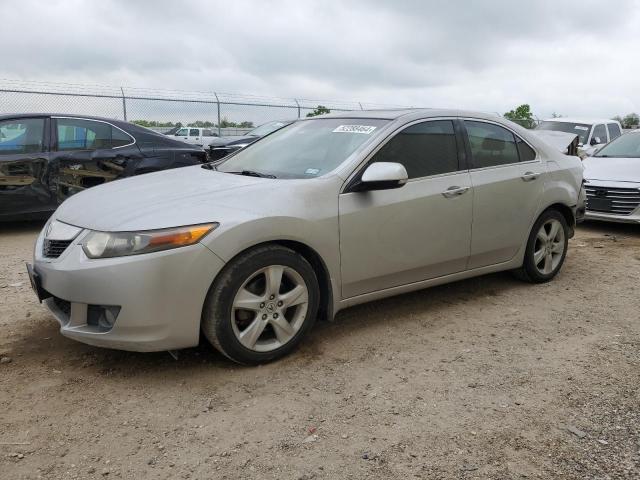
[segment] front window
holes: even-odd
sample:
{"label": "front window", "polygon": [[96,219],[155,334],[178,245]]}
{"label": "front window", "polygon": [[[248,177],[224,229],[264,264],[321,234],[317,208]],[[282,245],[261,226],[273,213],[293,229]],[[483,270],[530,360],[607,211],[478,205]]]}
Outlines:
{"label": "front window", "polygon": [[458,170],[458,153],[453,121],[449,120],[435,120],[415,124],[404,129],[384,145],[373,157],[373,162],[389,162],[400,163],[406,168],[409,179],[454,172]]}
{"label": "front window", "polygon": [[239,173],[243,171],[251,171],[280,178],[314,178],[325,174],[333,170],[349,157],[357,148],[370,141],[375,135],[388,121],[379,119],[355,118],[331,118],[307,120],[294,123],[266,137],[251,144],[220,164],[218,170],[231,173]]}
{"label": "front window", "polygon": [[583,145],[587,143],[589,132],[591,128],[590,124],[553,121],[543,121],[535,128],[538,130],[545,130],[558,131],[578,135],[579,141]]}
{"label": "front window", "polygon": [[621,136],[611,142],[598,151],[594,156],[597,157],[626,158],[640,158],[640,133],[630,133]]}
{"label": "front window", "polygon": [[188,129],[186,128],[181,128],[176,132],[175,136],[188,136]]}
{"label": "front window", "polygon": [[591,143],[594,144],[600,144],[607,143],[607,135],[604,124],[598,124],[594,129],[594,130]]}

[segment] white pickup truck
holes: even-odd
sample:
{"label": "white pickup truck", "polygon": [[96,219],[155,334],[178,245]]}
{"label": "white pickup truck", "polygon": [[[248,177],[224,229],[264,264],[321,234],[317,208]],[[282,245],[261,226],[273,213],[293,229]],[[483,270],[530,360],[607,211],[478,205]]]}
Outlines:
{"label": "white pickup truck", "polygon": [[574,134],[579,137],[579,148],[588,156],[593,154],[596,150],[622,134],[622,129],[620,123],[614,120],[586,118],[553,118],[542,121],[535,129],[539,131],[557,131]]}
{"label": "white pickup truck", "polygon": [[183,127],[178,129],[176,132],[170,135],[177,140],[207,148],[211,142],[220,137],[212,128]]}

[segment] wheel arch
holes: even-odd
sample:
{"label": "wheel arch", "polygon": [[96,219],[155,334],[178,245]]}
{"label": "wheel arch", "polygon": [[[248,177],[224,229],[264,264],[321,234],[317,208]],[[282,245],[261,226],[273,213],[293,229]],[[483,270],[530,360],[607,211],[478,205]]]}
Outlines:
{"label": "wheel arch", "polygon": [[[333,291],[330,273],[328,268],[325,262],[315,249],[300,241],[285,239],[277,239],[262,242],[252,245],[238,252],[226,263],[230,264],[239,256],[251,250],[268,245],[279,245],[290,249],[299,254],[309,262],[313,269],[317,277],[320,288],[320,302],[318,312],[318,318],[333,319],[334,307]],[[214,277],[212,284],[216,281]]]}
{"label": "wheel arch", "polygon": [[548,210],[557,210],[562,214],[565,219],[570,230],[570,238],[573,237],[575,231],[576,219],[574,209],[563,203],[557,202],[548,206],[544,209],[542,211],[538,217],[543,213]]}

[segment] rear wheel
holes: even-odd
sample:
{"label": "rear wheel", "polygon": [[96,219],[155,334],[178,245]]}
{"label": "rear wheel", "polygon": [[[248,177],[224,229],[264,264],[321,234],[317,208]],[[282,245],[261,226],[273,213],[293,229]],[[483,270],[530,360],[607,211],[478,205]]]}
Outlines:
{"label": "rear wheel", "polygon": [[563,264],[566,256],[569,234],[569,228],[563,215],[559,211],[551,209],[543,212],[534,225],[531,231],[526,247],[523,266],[514,272],[520,279],[534,283],[541,283],[549,281],[556,276]]}
{"label": "rear wheel", "polygon": [[303,257],[294,251],[278,245],[271,245],[254,249],[241,255],[228,265],[211,287],[203,310],[202,329],[208,340],[222,353],[234,361],[245,364],[263,363],[281,357],[295,348],[315,321],[319,302],[319,287],[313,268]]}

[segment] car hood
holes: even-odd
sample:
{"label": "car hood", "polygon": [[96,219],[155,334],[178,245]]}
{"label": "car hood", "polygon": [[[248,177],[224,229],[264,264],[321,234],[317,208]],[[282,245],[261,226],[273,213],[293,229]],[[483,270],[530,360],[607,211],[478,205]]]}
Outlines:
{"label": "car hood", "polygon": [[569,146],[576,139],[577,135],[575,134],[549,130],[532,130],[530,132],[548,144],[561,152],[566,154]]}
{"label": "car hood", "polygon": [[274,182],[298,182],[294,180],[283,180],[251,177],[219,172],[195,166],[147,174],[115,181],[86,190],[67,199],[54,214],[55,218],[72,225],[99,231],[131,231],[156,229],[256,216],[264,216],[266,210],[274,211],[274,204],[286,205],[291,202],[290,198],[281,199],[275,197],[296,195],[292,188],[274,188]]}
{"label": "car hood", "polygon": [[583,162],[585,167],[584,178],[590,180],[598,180],[622,182],[640,182],[640,158],[618,158],[596,157],[588,157]]}

